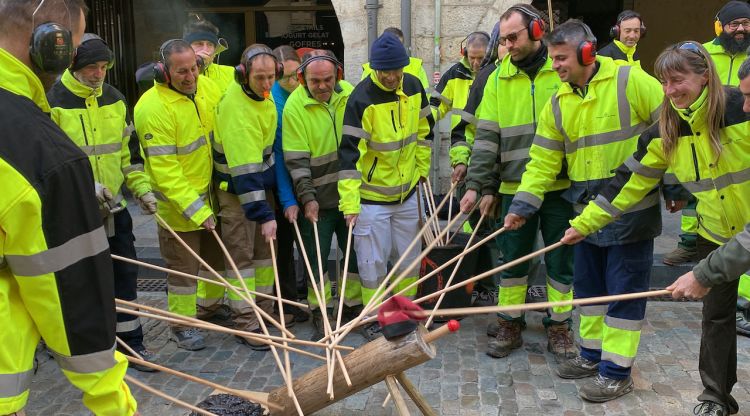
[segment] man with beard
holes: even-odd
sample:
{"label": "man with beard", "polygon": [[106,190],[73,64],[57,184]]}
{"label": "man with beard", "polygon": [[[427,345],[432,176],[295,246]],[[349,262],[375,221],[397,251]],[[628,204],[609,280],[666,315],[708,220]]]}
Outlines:
{"label": "man with beard", "polygon": [[[120,189],[125,184],[146,214],[156,213],[156,199],[151,189],[149,176],[144,173],[144,163],[125,97],[116,89],[103,81],[114,60],[114,53],[98,35],[87,33],[76,51],[71,68],[66,70],[47,95],[51,108],[51,118],[89,158],[94,176],[102,216],[106,227],[109,246],[111,253],[136,260],[132,220]],[[143,331],[138,317],[118,312],[116,330],[118,336],[145,359],[151,361],[155,356],[143,346]],[[129,263],[114,262],[115,298],[131,301],[136,301],[138,267]],[[149,367],[131,364],[136,369],[142,371],[154,371]]]}
{"label": "man with beard", "polygon": [[[501,193],[502,216],[507,214],[529,160],[529,153],[541,111],[560,86],[560,79],[553,69],[546,47],[541,41],[545,33],[545,24],[537,10],[530,5],[518,4],[509,8],[500,18],[500,43],[508,46],[508,52],[486,84],[478,119],[474,146],[466,180],[467,191],[461,201],[461,210],[468,213],[477,201],[477,194],[481,192],[480,213],[490,216],[496,193]],[[546,244],[558,241],[562,236],[573,213],[572,204],[562,198],[563,192],[571,185],[567,177],[562,176],[550,185],[550,190],[539,210],[531,215],[527,225],[504,233],[499,243],[505,261],[509,262],[531,253],[539,229]],[[564,248],[546,255],[548,300],[553,301],[573,300],[571,285],[573,280],[572,249]],[[487,354],[495,358],[505,357],[523,344],[521,332],[525,325],[525,318],[522,312],[498,314],[497,329],[489,328],[488,333],[496,338],[488,343]],[[560,358],[571,358],[575,356],[571,326],[572,307],[553,308],[543,322],[548,334],[548,350]],[[501,280],[498,290],[498,306],[525,304],[528,283],[529,263],[524,263],[501,273]],[[498,161],[501,183],[493,172]]]}

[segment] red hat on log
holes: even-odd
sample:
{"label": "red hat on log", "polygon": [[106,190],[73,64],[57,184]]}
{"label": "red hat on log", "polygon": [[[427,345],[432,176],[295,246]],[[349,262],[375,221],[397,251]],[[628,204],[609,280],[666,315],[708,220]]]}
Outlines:
{"label": "red hat on log", "polygon": [[424,311],[418,306],[406,297],[400,296],[393,296],[380,307],[378,313],[378,320],[385,338],[389,340],[406,335],[416,330],[418,323],[426,318]]}

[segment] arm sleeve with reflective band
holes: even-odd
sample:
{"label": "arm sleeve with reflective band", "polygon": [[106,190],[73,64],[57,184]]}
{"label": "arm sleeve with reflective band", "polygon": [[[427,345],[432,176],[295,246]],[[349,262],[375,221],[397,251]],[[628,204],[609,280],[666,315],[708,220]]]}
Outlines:
{"label": "arm sleeve with reflective band", "polygon": [[[186,180],[180,163],[177,157],[176,142],[174,135],[178,132],[173,118],[165,116],[164,111],[151,111],[144,119],[139,121],[138,129],[140,141],[148,160],[152,177],[152,183],[158,191],[162,193],[179,212],[193,212],[196,203],[201,207],[188,219],[198,227],[213,214],[209,206],[204,203],[198,192],[194,190]],[[161,149],[166,149],[169,151],[148,151],[153,148],[154,150]],[[150,139],[146,140],[144,135],[152,135]],[[174,151],[168,150],[174,147]]]}
{"label": "arm sleeve with reflective band", "polygon": [[439,82],[435,87],[429,99],[433,117],[437,121],[441,119],[450,112],[453,106],[452,99],[452,93],[448,82],[453,74],[453,71],[447,71],[441,78]]}
{"label": "arm sleeve with reflective band", "polygon": [[339,204],[339,209],[344,215],[359,214],[360,210],[360,189],[362,181],[362,171],[361,162],[367,151],[367,146],[366,142],[369,138],[372,130],[372,124],[369,119],[370,115],[366,103],[356,98],[362,94],[352,94],[356,97],[350,97],[345,110],[341,143],[338,151],[339,165],[338,190],[340,199]]}
{"label": "arm sleeve with reflective band", "polygon": [[495,66],[491,65],[482,69],[477,75],[471,86],[467,102],[461,115],[461,119],[457,125],[451,130],[451,147],[449,153],[451,166],[455,166],[459,164],[469,165],[469,159],[471,155],[471,146],[473,146],[477,120],[478,108],[483,99],[484,88],[490,76],[494,72]]}
{"label": "arm sleeve with reflective band", "polygon": [[496,194],[500,184],[493,173],[495,164],[498,160],[501,136],[497,120],[499,111],[496,89],[497,85],[497,77],[492,77],[485,85],[481,102],[482,109],[480,117],[477,121],[476,134],[471,152],[471,158],[466,179],[466,188],[486,194]]}
{"label": "arm sleeve with reflective band", "polygon": [[308,142],[303,120],[301,118],[305,115],[299,115],[295,108],[288,108],[283,112],[283,121],[284,127],[283,134],[284,156],[286,163],[291,174],[295,192],[302,205],[314,200],[316,200],[316,191],[312,181],[311,162],[311,150]]}
{"label": "arm sleeve with reflective band", "polygon": [[419,117],[417,144],[417,170],[422,178],[428,178],[429,174],[431,159],[431,152],[433,140],[433,129],[435,124],[435,120],[430,109],[428,98],[425,91],[421,90],[421,109]]}
{"label": "arm sleeve with reflective band", "polygon": [[737,279],[744,273],[750,270],[750,223],[747,223],[743,231],[734,236],[730,241],[713,251],[704,259],[699,262],[693,269],[695,277],[699,282],[705,286],[709,287],[724,283],[728,283]]}
{"label": "arm sleeve with reflective band", "polygon": [[[277,111],[278,121],[273,145],[274,159],[274,168],[278,192],[277,193],[283,211],[292,206],[297,205],[294,192],[292,181],[285,162],[283,150],[282,123],[281,113]],[[278,111],[278,103],[277,108]]]}
{"label": "arm sleeve with reflective band", "polygon": [[122,136],[122,161],[121,168],[126,181],[126,186],[137,199],[151,190],[150,177],[144,172],[144,160],[137,134],[134,128],[132,117],[128,109]]}
{"label": "arm sleeve with reflective band", "polygon": [[658,133],[658,125],[656,124],[642,133],[638,140],[638,148],[635,154],[629,157],[617,170],[615,175],[595,199],[591,201],[579,216],[571,220],[571,225],[582,234],[588,235],[602,228],[622,215],[625,211],[639,203],[658,186],[668,167],[668,162],[664,156],[661,147],[661,140],[653,140]]}
{"label": "arm sleeve with reflective band", "polygon": [[240,200],[247,219],[263,223],[274,220],[275,216],[266,198],[265,187],[262,168],[264,164],[263,132],[256,123],[244,122],[241,127],[223,132],[223,145],[227,161],[231,174],[233,187]]}
{"label": "arm sleeve with reflective band", "polygon": [[[508,211],[526,218],[534,214],[540,208],[546,193],[555,182],[564,165],[565,157],[565,148],[564,139],[561,133],[556,127],[552,107],[551,99],[545,105],[540,114],[535,137],[529,151],[530,160],[522,177],[521,183]],[[481,111],[484,112],[484,103]]]}

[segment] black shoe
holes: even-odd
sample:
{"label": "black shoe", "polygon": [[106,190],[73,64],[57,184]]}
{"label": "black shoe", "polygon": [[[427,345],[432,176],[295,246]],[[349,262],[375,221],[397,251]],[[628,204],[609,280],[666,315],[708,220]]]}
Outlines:
{"label": "black shoe", "polygon": [[633,381],[631,377],[623,379],[611,379],[598,374],[595,378],[585,383],[581,388],[579,393],[581,397],[589,401],[599,403],[610,401],[633,391]]}
{"label": "black shoe", "polygon": [[228,305],[221,304],[213,312],[199,306],[198,307],[198,314],[197,318],[201,320],[222,326],[232,326],[232,311]]}
{"label": "black shoe", "polygon": [[558,376],[565,379],[578,379],[590,377],[597,375],[599,371],[599,363],[597,362],[590,361],[579,355],[574,358],[565,362],[558,366],[556,371]]}
{"label": "black shoe", "polygon": [[693,411],[694,415],[703,416],[728,416],[729,413],[726,407],[718,403],[710,401],[703,401],[695,407]]}
{"label": "black shoe", "polygon": [[305,322],[309,320],[310,314],[306,311],[296,306],[290,305],[284,307],[285,313],[289,313],[293,315],[294,322]]}
{"label": "black shoe", "polygon": [[178,348],[179,348],[191,351],[197,351],[205,348],[205,339],[197,329],[193,328],[186,329],[180,330],[171,329],[170,339],[176,341]]}
{"label": "black shoe", "polygon": [[[154,363],[156,355],[152,351],[147,350],[144,346],[138,349],[134,348],[134,351],[145,361],[150,363]],[[140,364],[129,362],[129,367],[141,372],[158,372],[159,370],[151,367]]]}
{"label": "black shoe", "polygon": [[359,316],[364,308],[363,305],[348,306],[344,303],[342,313],[342,324],[353,320]]}
{"label": "black shoe", "polygon": [[[245,345],[255,351],[266,351],[270,350],[270,346],[268,344],[258,341],[254,339],[250,339],[235,335],[235,338],[238,343]],[[259,328],[249,332],[256,334],[263,334]]]}
{"label": "black shoe", "polygon": [[313,332],[310,338],[313,341],[317,341],[325,337],[325,325],[323,317],[321,310],[318,308],[311,311],[312,318],[312,322]]}
{"label": "black shoe", "polygon": [[498,291],[478,291],[476,297],[473,301],[472,306],[478,307],[485,306],[498,306]]}
{"label": "black shoe", "polygon": [[736,312],[736,333],[745,336],[750,337],[750,328],[749,314],[747,310],[745,310]]}

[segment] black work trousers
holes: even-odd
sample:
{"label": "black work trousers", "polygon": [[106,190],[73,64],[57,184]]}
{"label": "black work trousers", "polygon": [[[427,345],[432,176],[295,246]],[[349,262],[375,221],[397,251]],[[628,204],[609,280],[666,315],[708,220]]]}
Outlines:
{"label": "black work trousers", "polygon": [[[731,394],[732,389],[737,381],[737,361],[736,310],[737,294],[739,279],[735,279],[728,283],[713,286],[703,300],[702,323],[702,329],[699,362],[699,372],[705,390],[698,396],[698,401],[713,401],[726,406],[731,414],[738,413],[738,404]],[[699,235],[697,239],[697,255],[702,259],[719,246]]]}
{"label": "black work trousers", "polygon": [[[135,251],[132,219],[127,209],[114,214],[114,226],[115,232],[114,236],[108,238],[111,253],[125,258],[137,259]],[[137,287],[138,265],[113,260],[115,298],[130,301],[137,301]],[[116,335],[137,352],[143,349],[143,333],[139,318],[133,315],[122,313],[117,313]]]}

